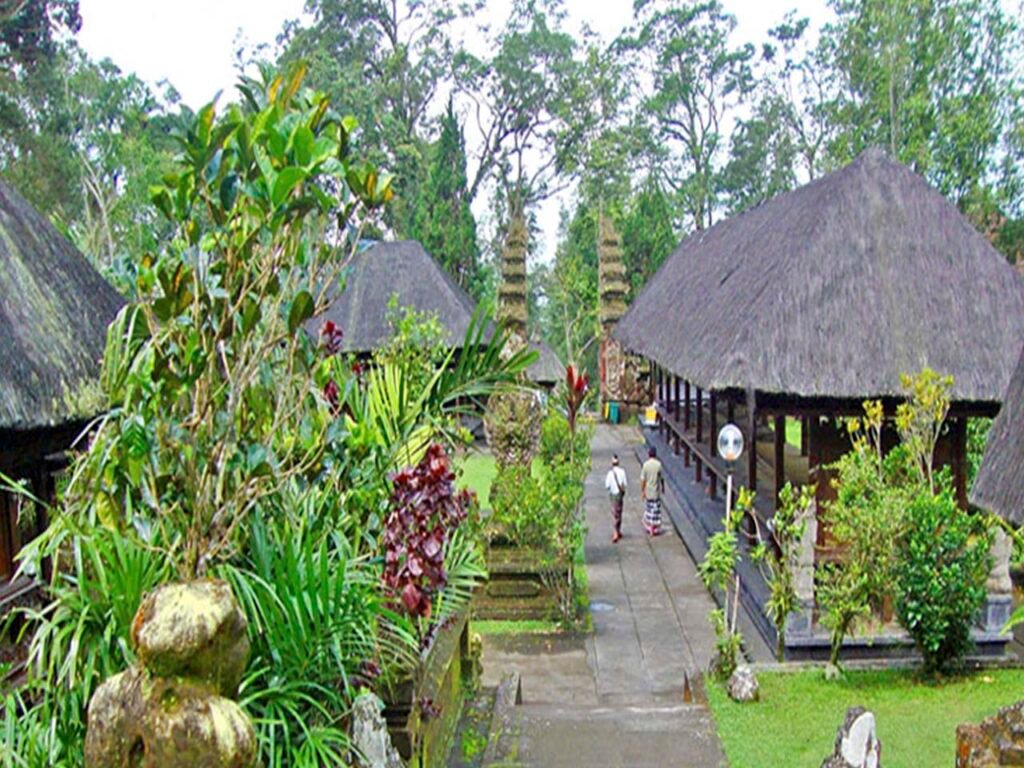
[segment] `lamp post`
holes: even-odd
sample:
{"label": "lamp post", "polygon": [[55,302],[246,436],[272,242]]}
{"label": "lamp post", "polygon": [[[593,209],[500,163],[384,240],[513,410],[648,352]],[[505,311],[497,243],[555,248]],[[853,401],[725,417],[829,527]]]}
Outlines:
{"label": "lamp post", "polygon": [[726,515],[726,527],[729,528],[732,505],[733,471],[734,464],[742,454],[744,446],[744,439],[741,431],[735,424],[729,423],[722,427],[718,434],[717,441],[718,454],[727,462]]}

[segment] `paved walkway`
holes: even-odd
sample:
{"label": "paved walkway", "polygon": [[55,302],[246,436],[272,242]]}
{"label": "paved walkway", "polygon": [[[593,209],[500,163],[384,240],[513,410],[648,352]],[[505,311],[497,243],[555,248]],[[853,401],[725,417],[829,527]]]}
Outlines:
{"label": "paved walkway", "polygon": [[[641,436],[634,428],[600,426],[594,440],[593,469],[587,481],[585,502],[588,527],[586,553],[594,633],[585,639],[489,638],[485,645],[485,683],[495,684],[503,671],[516,670],[522,675],[523,705],[517,709],[518,729],[500,751],[507,762],[540,768],[579,766],[618,768],[714,767],[725,764],[709,711],[703,703],[684,701],[685,679],[697,680],[712,656],[714,639],[707,615],[713,606],[680,539],[671,532],[651,540],[643,532],[639,496],[639,465],[633,451]],[[609,505],[603,482],[612,453],[618,453],[628,477],[622,542],[612,545]]]}

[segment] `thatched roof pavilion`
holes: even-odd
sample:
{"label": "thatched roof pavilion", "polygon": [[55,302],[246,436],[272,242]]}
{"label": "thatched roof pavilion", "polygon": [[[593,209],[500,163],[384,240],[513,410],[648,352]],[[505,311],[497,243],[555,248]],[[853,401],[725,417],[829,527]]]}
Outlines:
{"label": "thatched roof pavilion", "polygon": [[329,308],[315,319],[317,329],[326,321],[333,321],[343,332],[342,351],[357,353],[368,353],[386,344],[392,333],[388,308],[393,296],[397,298],[398,307],[411,308],[421,313],[435,315],[453,345],[461,343],[472,321],[475,305],[472,299],[418,242],[413,241],[378,242],[354,256],[346,271],[344,290],[331,296]]}
{"label": "thatched roof pavilion", "polygon": [[[771,516],[784,483],[815,484],[819,509],[833,496],[829,465],[850,449],[849,439],[835,417],[861,414],[864,399],[880,399],[890,415],[902,397],[901,376],[928,368],[954,377],[952,408],[935,456],[940,464],[951,466],[959,502],[966,507],[967,422],[972,417],[996,415],[1024,343],[1024,280],[956,208],[915,173],[878,150],[869,150],[845,167],[686,238],[637,297],[613,334],[626,348],[649,359],[655,373],[659,429],[648,438],[682,457],[665,463],[668,474],[687,479],[683,487],[704,531],[713,531],[722,518],[717,485],[730,476],[758,491],[755,514],[763,520]],[[802,560],[812,569],[799,578],[807,611],[802,632],[812,627],[813,564],[828,554],[833,543],[826,525],[820,525]],[[740,467],[728,468],[716,450],[717,431],[727,420],[742,427],[746,445]],[[799,439],[787,440],[787,418],[800,421]],[[821,636],[801,635],[795,643],[808,642],[820,651]]]}
{"label": "thatched roof pavilion", "polygon": [[853,399],[900,395],[899,375],[929,368],[954,376],[956,400],[1000,403],[1024,336],[1024,286],[1019,275],[957,209],[913,171],[872,149],[844,168],[685,239],[642,292],[618,326],[616,335],[624,344],[706,390],[755,389],[762,393],[811,398]]}
{"label": "thatched roof pavilion", "polygon": [[[996,413],[1024,338],[1024,280],[958,210],[914,172],[873,148],[842,169],[685,239],[643,290],[614,332],[624,346],[650,359],[661,372],[661,395],[677,417],[679,381],[709,401],[711,429],[700,437],[706,441],[718,423],[715,405],[745,406],[749,398],[759,415],[821,417],[858,412],[864,398],[881,398],[892,403],[901,395],[900,376],[929,368],[953,376],[955,451],[962,452],[961,417]],[[756,486],[755,452],[749,452],[748,482]],[[832,459],[839,446],[830,445],[810,466]],[[776,466],[776,479],[782,481],[782,460]],[[784,459],[785,448],[779,444],[775,455]],[[953,467],[962,469],[963,457],[958,455]],[[963,475],[957,475],[964,501]]]}
{"label": "thatched roof pavilion", "polygon": [[[49,497],[54,465],[46,459],[67,449],[86,423],[102,409],[96,383],[106,338],[106,327],[125,302],[76,249],[47,220],[12,189],[0,181],[0,470],[11,477],[29,479],[37,496]],[[15,500],[0,493],[0,582],[11,576],[11,557],[18,546]]]}
{"label": "thatched roof pavilion", "polygon": [[[343,331],[341,351],[365,355],[384,345],[393,333],[388,312],[393,296],[399,307],[413,309],[420,313],[436,316],[451,345],[460,346],[473,319],[476,307],[474,300],[417,241],[377,242],[355,256],[346,271],[343,291],[330,294],[328,308],[309,323],[310,332],[318,332],[324,322],[332,321]],[[529,379],[543,386],[553,386],[564,378],[565,370],[553,351],[542,343],[530,343],[538,353],[538,358],[527,371]]]}
{"label": "thatched roof pavilion", "polygon": [[998,416],[992,426],[983,460],[971,492],[971,503],[996,514],[1015,525],[1021,525],[1024,521],[1024,354],[1022,354]]}

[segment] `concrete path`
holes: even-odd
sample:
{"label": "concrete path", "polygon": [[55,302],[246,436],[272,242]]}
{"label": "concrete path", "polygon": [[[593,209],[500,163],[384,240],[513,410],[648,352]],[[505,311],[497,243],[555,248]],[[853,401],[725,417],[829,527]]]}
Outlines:
{"label": "concrete path", "polygon": [[[523,705],[517,708],[518,727],[499,751],[508,763],[545,768],[588,766],[595,768],[657,768],[725,765],[710,713],[701,701],[687,702],[684,698],[685,680],[698,680],[713,654],[714,636],[707,619],[713,603],[680,539],[670,529],[661,536],[650,540],[642,530],[638,464],[633,450],[641,435],[633,428],[600,426],[594,440],[593,469],[587,481],[585,502],[588,528],[586,555],[594,633],[585,639],[487,638],[484,657],[485,683],[495,684],[503,671],[516,670],[522,675]],[[612,454],[617,452],[628,477],[622,541],[612,545],[610,509],[603,482]]]}

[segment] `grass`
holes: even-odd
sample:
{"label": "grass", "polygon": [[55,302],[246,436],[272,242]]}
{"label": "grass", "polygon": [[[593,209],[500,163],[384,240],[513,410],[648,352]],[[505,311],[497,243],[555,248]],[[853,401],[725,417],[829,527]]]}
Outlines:
{"label": "grass", "polygon": [[[785,430],[786,442],[791,446],[799,450],[801,447],[802,421],[794,418],[787,418],[785,425]],[[774,432],[774,419],[770,424]]]}
{"label": "grass", "polygon": [[462,474],[458,482],[459,487],[474,491],[481,505],[486,507],[489,503],[490,488],[496,474],[496,464],[493,455],[474,452],[465,455],[461,460]]}
{"label": "grass", "polygon": [[760,673],[761,702],[743,705],[731,701],[720,684],[707,681],[708,696],[725,752],[732,768],[778,768],[807,765],[816,767],[831,752],[836,734],[848,707],[860,705],[875,713],[886,768],[952,765],[955,759],[955,731],[957,724],[979,721],[1021,698],[1024,687],[1024,670],[991,670],[937,684],[922,683],[914,672],[900,671],[866,672],[848,671],[841,682],[827,682],[820,671]]}
{"label": "grass", "polygon": [[560,623],[554,620],[474,620],[471,626],[472,630],[482,635],[548,634],[554,634],[562,631]]}

